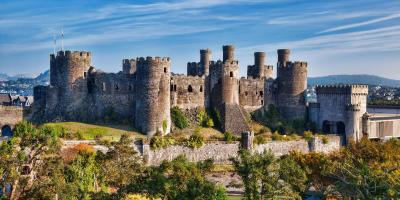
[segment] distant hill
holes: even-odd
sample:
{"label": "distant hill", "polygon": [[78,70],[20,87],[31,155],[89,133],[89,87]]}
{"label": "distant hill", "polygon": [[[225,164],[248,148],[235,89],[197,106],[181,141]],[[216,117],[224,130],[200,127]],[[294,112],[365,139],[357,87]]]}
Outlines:
{"label": "distant hill", "polygon": [[37,76],[35,79],[37,82],[49,82],[50,80],[50,71],[48,70],[44,72]]}
{"label": "distant hill", "polygon": [[392,87],[400,87],[400,80],[398,80],[390,79],[373,75],[328,75],[330,76],[316,77],[309,77],[308,80],[308,85],[319,85],[340,84],[359,84],[378,85]]}

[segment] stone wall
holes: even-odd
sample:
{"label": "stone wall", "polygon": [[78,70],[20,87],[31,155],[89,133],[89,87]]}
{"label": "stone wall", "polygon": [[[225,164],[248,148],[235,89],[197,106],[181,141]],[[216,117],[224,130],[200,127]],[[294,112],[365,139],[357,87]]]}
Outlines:
{"label": "stone wall", "polygon": [[246,78],[242,78],[240,79],[239,90],[239,100],[240,106],[241,106],[249,112],[253,111],[258,109],[264,105],[265,84],[265,80],[260,78],[256,79]]}
{"label": "stone wall", "polygon": [[6,106],[0,106],[0,129],[7,125],[11,127],[9,128],[13,128],[15,124],[23,120],[24,114],[23,108],[22,107]]}
{"label": "stone wall", "polygon": [[314,151],[317,152],[325,153],[329,153],[333,151],[339,150],[341,146],[343,143],[343,138],[337,135],[325,135],[325,138],[326,136],[328,140],[326,144],[323,143],[322,138],[318,137],[315,138],[313,142],[314,147]]}
{"label": "stone wall", "polygon": [[304,153],[306,153],[310,151],[310,147],[308,142],[304,140],[299,140],[297,141],[275,141],[269,142],[265,144],[256,145],[254,148],[254,152],[261,153],[267,150],[271,150],[276,156],[281,156],[289,153],[292,151],[298,151]]}
{"label": "stone wall", "polygon": [[[229,158],[236,157],[241,144],[238,142],[229,143],[223,142],[210,142],[199,148],[195,149],[183,146],[170,146],[162,149],[152,150],[148,144],[135,143],[131,146],[144,158],[148,165],[159,165],[165,160],[171,161],[172,160],[180,155],[184,155],[190,162],[197,162],[209,159],[213,159],[216,164],[230,164]],[[316,138],[310,142],[304,140],[290,141],[271,141],[265,144],[257,145],[251,148],[253,152],[261,153],[267,150],[271,150],[276,156],[281,156],[290,153],[290,151],[298,151],[304,153],[315,151],[316,152],[329,153],[340,149],[341,145],[341,137],[334,135],[327,135],[328,139],[328,143],[323,145],[321,138]],[[96,145],[95,141],[73,140],[64,141],[64,148],[72,147],[79,144],[91,144],[96,150],[105,151],[108,149],[104,146]],[[241,141],[252,143],[253,137],[243,137],[252,141]]]}
{"label": "stone wall", "polygon": [[161,164],[165,160],[172,160],[180,155],[184,155],[189,161],[194,162],[203,161],[209,159],[213,159],[215,163],[221,164],[225,164],[230,162],[228,158],[237,156],[237,152],[239,149],[239,142],[235,143],[229,144],[221,142],[211,143],[206,144],[202,147],[196,149],[192,149],[187,147],[181,146],[173,146],[162,149],[156,150],[151,150],[149,145],[143,145],[143,157],[147,160],[149,165],[157,165]]}
{"label": "stone wall", "polygon": [[175,75],[171,77],[171,83],[170,87],[171,95],[171,107],[177,106],[182,109],[191,109],[199,107],[205,107],[205,81],[204,77],[179,75]]}

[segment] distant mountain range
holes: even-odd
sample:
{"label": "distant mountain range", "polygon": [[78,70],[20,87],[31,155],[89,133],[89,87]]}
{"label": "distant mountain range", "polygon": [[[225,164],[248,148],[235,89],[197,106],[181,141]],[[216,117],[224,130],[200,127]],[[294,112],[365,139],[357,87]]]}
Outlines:
{"label": "distant mountain range", "polygon": [[308,85],[314,86],[315,85],[320,85],[339,84],[359,84],[376,85],[392,87],[400,87],[400,80],[390,79],[378,76],[372,75],[328,75],[330,76],[314,77],[309,77],[308,80]]}
{"label": "distant mountain range", "polygon": [[34,77],[27,75],[22,74],[11,76],[7,74],[4,73],[0,73],[0,81],[14,81],[20,79],[31,79],[38,82],[49,82],[50,78],[50,74],[49,70],[46,71],[40,74],[36,77]]}

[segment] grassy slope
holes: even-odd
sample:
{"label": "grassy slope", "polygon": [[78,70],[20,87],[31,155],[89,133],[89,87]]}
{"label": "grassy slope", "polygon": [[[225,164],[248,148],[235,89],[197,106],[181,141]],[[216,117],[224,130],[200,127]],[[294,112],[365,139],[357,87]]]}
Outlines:
{"label": "grassy slope", "polygon": [[48,123],[44,125],[52,126],[56,128],[63,128],[67,131],[69,131],[73,133],[80,132],[82,136],[82,139],[88,140],[92,140],[95,139],[96,135],[101,135],[103,139],[106,139],[114,141],[119,140],[120,136],[124,134],[128,134],[136,138],[143,138],[147,137],[137,132],[131,127],[127,125],[100,125],[88,124],[77,122],[60,122],[58,123]]}

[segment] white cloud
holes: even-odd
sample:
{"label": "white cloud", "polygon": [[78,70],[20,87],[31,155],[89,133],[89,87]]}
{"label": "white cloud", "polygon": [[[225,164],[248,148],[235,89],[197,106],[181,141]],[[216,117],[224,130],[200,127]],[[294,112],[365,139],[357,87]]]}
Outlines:
{"label": "white cloud", "polygon": [[345,30],[358,27],[364,26],[381,22],[398,18],[400,18],[400,13],[395,13],[397,14],[392,14],[387,16],[374,19],[362,22],[349,24],[332,28],[319,32],[320,33],[326,33],[338,31]]}

